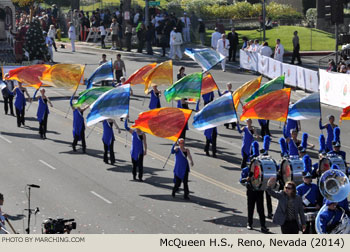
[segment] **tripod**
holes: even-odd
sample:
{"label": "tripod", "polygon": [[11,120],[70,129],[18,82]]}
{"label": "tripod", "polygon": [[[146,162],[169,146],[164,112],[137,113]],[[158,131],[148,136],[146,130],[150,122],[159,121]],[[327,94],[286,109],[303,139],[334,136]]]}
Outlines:
{"label": "tripod", "polygon": [[37,206],[35,209],[31,209],[31,203],[30,205],[31,195],[31,190],[32,186],[34,188],[40,188],[40,186],[32,184],[31,185],[27,185],[28,189],[28,209],[23,209],[26,211],[28,211],[28,226],[26,230],[25,230],[27,234],[30,234],[30,224],[31,216],[33,213],[33,211],[35,215],[39,212],[39,208]]}

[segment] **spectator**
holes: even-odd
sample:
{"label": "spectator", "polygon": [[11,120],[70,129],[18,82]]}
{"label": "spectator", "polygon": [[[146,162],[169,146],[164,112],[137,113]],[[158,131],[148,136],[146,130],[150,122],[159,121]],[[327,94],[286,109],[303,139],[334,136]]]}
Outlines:
{"label": "spectator", "polygon": [[242,39],[243,41],[242,48],[243,50],[248,48],[248,38],[247,37],[243,37]]}
{"label": "spectator", "polygon": [[56,52],[57,52],[57,49],[55,41],[56,34],[56,30],[54,25],[50,25],[50,27],[48,33],[48,37],[50,37],[52,41],[53,46]]}
{"label": "spectator", "polygon": [[8,110],[10,107],[10,112],[12,116],[16,116],[14,115],[13,104],[13,99],[14,95],[12,92],[13,88],[14,90],[14,85],[12,80],[7,80],[9,81],[5,81],[6,87],[4,87],[1,89],[4,101],[4,110],[6,115],[8,114]]}
{"label": "spectator", "polygon": [[146,37],[146,33],[145,26],[144,24],[140,22],[136,29],[137,36],[138,40],[138,48],[137,52],[140,53],[142,53],[144,46],[145,39]]}
{"label": "spectator", "polygon": [[185,16],[181,18],[182,24],[183,22],[183,27],[182,31],[184,40],[185,43],[189,43],[191,42],[190,35],[190,30],[191,22],[189,17],[187,17],[187,13],[185,11],[184,15]]}
{"label": "spectator", "polygon": [[257,39],[255,39],[253,44],[252,51],[257,52],[259,52],[261,47],[259,43],[259,40]]}
{"label": "spectator", "polygon": [[117,22],[115,18],[113,18],[112,21],[112,23],[110,27],[111,31],[112,39],[112,46],[111,50],[116,50],[119,43],[118,40],[118,35],[119,27]]}
{"label": "spectator", "polygon": [[[106,55],[107,54],[102,54],[102,58],[99,62],[99,65],[102,65],[106,63],[107,62]],[[108,81],[104,80],[102,81],[101,82],[101,86],[107,86],[108,85]]]}
{"label": "spectator", "polygon": [[228,54],[229,56],[228,50],[230,46],[229,40],[227,39],[225,34],[222,34],[222,36],[220,40],[218,40],[217,45],[217,52],[224,56],[225,57],[221,62],[221,64],[223,72],[227,71],[226,70],[226,61]]}
{"label": "spectator", "polygon": [[129,22],[126,26],[125,30],[126,42],[127,51],[130,52],[131,50],[132,44],[131,46],[132,31],[132,27],[130,23]]}
{"label": "spectator", "polygon": [[264,42],[261,47],[260,50],[260,54],[267,57],[271,57],[273,53],[271,48],[268,46],[268,42]]}
{"label": "spectator", "polygon": [[347,69],[346,65],[342,63],[340,66],[339,71],[341,73],[347,73]]}
{"label": "spectator", "polygon": [[173,31],[170,39],[171,46],[171,50],[168,58],[175,59],[175,58],[177,55],[180,61],[182,59],[182,55],[181,46],[183,42],[181,33],[177,31],[176,26]]}
{"label": "spectator", "polygon": [[232,61],[235,62],[236,60],[236,52],[239,41],[238,35],[235,31],[235,28],[231,28],[231,32],[228,34],[227,39],[228,39],[230,44],[229,53],[228,61]]}
{"label": "spectator", "polygon": [[123,69],[126,77],[126,70],[125,65],[123,60],[121,60],[121,54],[117,54],[117,58],[115,62],[114,63],[115,75],[115,76],[118,84],[120,81],[120,79],[123,75]]}
{"label": "spectator", "polygon": [[282,62],[283,62],[284,48],[282,44],[280,43],[280,39],[277,39],[276,41],[276,45],[274,55],[274,59],[279,61]]}
{"label": "spectator", "polygon": [[337,72],[337,68],[335,63],[333,59],[329,59],[328,64],[327,72]]}
{"label": "spectator", "polygon": [[199,23],[199,27],[198,30],[201,43],[201,45],[204,45],[205,43],[205,38],[206,28],[204,23],[202,19],[198,19]]}
{"label": "spectator", "polygon": [[72,22],[69,22],[69,26],[70,26],[68,31],[68,35],[71,42],[72,52],[75,52],[75,43],[76,35],[75,28]]}
{"label": "spectator", "polygon": [[350,74],[350,64],[348,64],[347,67],[347,72],[345,73]]}
{"label": "spectator", "polygon": [[106,31],[103,23],[101,23],[101,25],[99,27],[101,38],[101,48],[103,49],[107,48],[105,46],[105,42],[104,42],[106,35]]}
{"label": "spectator", "polygon": [[294,31],[294,36],[292,41],[293,43],[293,53],[292,57],[291,64],[295,64],[294,63],[296,57],[298,61],[298,65],[302,65],[300,55],[299,50],[300,52],[300,47],[298,33],[297,31]]}
{"label": "spectator", "polygon": [[152,43],[154,40],[154,36],[155,32],[153,28],[153,24],[151,22],[150,25],[147,26],[146,35],[146,42],[147,54],[149,55],[153,55],[152,44]]}
{"label": "spectator", "polygon": [[45,37],[45,43],[48,49],[49,54],[50,58],[49,61],[53,62],[53,42],[51,38],[50,38],[46,32],[43,32],[43,34]]}
{"label": "spectator", "polygon": [[217,27],[215,27],[215,31],[216,32],[212,33],[211,42],[211,46],[215,51],[217,48],[217,44],[219,39],[221,39],[221,33],[219,33]]}

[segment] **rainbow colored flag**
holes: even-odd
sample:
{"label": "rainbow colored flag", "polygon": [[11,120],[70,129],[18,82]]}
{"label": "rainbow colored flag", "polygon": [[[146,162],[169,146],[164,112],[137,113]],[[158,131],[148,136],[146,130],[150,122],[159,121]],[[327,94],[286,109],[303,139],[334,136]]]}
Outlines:
{"label": "rainbow colored flag", "polygon": [[25,66],[13,69],[8,72],[7,80],[15,80],[19,82],[23,83],[23,86],[31,86],[36,88],[36,89],[40,88],[41,84],[41,80],[40,79],[45,71],[46,71],[52,66],[43,64],[36,64],[38,65]]}
{"label": "rainbow colored flag", "polygon": [[86,81],[85,83],[86,87],[86,89],[89,89],[93,87],[93,84],[100,83],[98,82],[109,80],[113,80],[114,78],[113,69],[113,65],[112,60],[109,61],[99,66]]}
{"label": "rainbow colored flag", "polygon": [[192,98],[199,99],[201,94],[202,80],[202,72],[197,72],[199,73],[195,73],[185,76],[179,80],[170,87],[164,91],[164,95],[167,102],[169,102],[172,100],[179,100],[183,98]]}
{"label": "rainbow colored flag", "polygon": [[320,96],[320,95],[319,91],[310,95],[299,100],[292,105],[290,106],[288,114],[288,119],[299,120],[318,118],[321,118]]}
{"label": "rainbow colored flag", "polygon": [[155,136],[168,139],[176,142],[180,136],[190,117],[193,110],[186,109],[172,108],[166,107],[164,108],[160,108],[140,113],[134,124],[131,128],[138,128],[144,132],[148,133]]}
{"label": "rainbow colored flag", "polygon": [[238,121],[236,112],[234,106],[232,95],[231,93],[226,93],[208,104],[200,111],[194,116],[193,125],[196,129],[200,130],[204,130],[208,129],[225,124],[226,123],[236,122]]}
{"label": "rainbow colored flag", "polygon": [[70,89],[72,89],[77,88],[82,78],[85,69],[84,65],[76,64],[57,64],[55,65],[43,72],[43,74],[41,80],[43,84],[45,84],[59,88]]}
{"label": "rainbow colored flag", "polygon": [[140,84],[145,84],[145,80],[143,78],[148,72],[156,67],[157,63],[152,63],[145,66],[144,66],[133,73],[124,83],[125,84],[135,85]]}
{"label": "rainbow colored flag", "polygon": [[201,95],[203,95],[211,92],[214,91],[218,90],[218,87],[213,77],[210,73],[208,73],[204,76],[203,77],[202,82]]}
{"label": "rainbow colored flag", "polygon": [[196,62],[201,66],[204,72],[208,71],[223,60],[225,57],[214,50],[210,48],[200,49],[198,49],[186,48],[184,53]]}
{"label": "rainbow colored flag", "polygon": [[105,87],[97,87],[89,89],[86,90],[80,93],[78,98],[76,102],[72,105],[76,108],[77,107],[83,107],[87,105],[91,105],[93,103],[103,94],[108,91],[112,89],[114,87],[107,87],[103,86]]}
{"label": "rainbow colored flag", "polygon": [[341,115],[340,116],[340,123],[344,120],[350,120],[350,106],[349,106],[345,108],[344,108]]}
{"label": "rainbow colored flag", "polygon": [[240,120],[253,119],[257,119],[274,120],[284,122],[287,120],[290,97],[291,88],[287,88],[285,89],[280,89],[258,97],[244,105],[242,111],[240,118]]}
{"label": "rainbow colored flag", "polygon": [[123,85],[116,88],[111,89],[103,94],[90,106],[91,110],[87,117],[87,127],[106,119],[112,118],[116,118],[125,117],[128,115],[129,111],[130,89],[130,85]]}
{"label": "rainbow colored flag", "polygon": [[276,79],[271,80],[263,85],[257,90],[248,98],[244,101],[247,102],[248,102],[260,96],[268,93],[274,91],[285,88],[284,87],[284,82],[285,78],[284,75],[282,76],[274,78]]}
{"label": "rainbow colored flag", "polygon": [[245,100],[257,90],[259,89],[261,84],[262,76],[257,77],[257,78],[247,82],[240,87],[233,93],[233,97],[235,106],[235,109],[237,109],[241,100]]}
{"label": "rainbow colored flag", "polygon": [[172,60],[168,60],[170,61],[165,61],[146,73],[143,77],[143,79],[145,83],[145,91],[146,95],[150,86],[158,85],[156,86],[162,85],[166,85],[171,86],[173,83],[173,67]]}

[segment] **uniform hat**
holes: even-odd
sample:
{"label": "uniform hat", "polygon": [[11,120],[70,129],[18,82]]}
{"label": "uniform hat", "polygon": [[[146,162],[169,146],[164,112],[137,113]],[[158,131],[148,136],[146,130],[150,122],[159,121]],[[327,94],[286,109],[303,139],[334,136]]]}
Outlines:
{"label": "uniform hat", "polygon": [[331,200],[326,200],[325,204],[328,206],[332,204],[337,204],[337,202],[329,201]]}
{"label": "uniform hat", "polygon": [[312,178],[312,176],[310,172],[307,172],[304,176],[304,178]]}

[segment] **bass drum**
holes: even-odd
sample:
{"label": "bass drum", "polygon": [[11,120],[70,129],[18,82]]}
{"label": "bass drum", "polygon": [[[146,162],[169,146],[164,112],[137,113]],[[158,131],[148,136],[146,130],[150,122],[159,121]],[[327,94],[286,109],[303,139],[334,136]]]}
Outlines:
{"label": "bass drum", "polygon": [[266,190],[267,188],[267,181],[272,177],[277,178],[277,167],[276,163],[272,158],[268,156],[269,157],[260,157],[253,159],[250,165],[250,172],[254,173],[253,174],[251,178],[251,183],[254,189],[257,190]]}
{"label": "bass drum", "polygon": [[348,174],[347,169],[347,168],[344,161],[341,156],[335,155],[327,155],[327,156],[322,158],[319,162],[319,169],[318,176],[320,176],[326,171],[330,169],[333,164],[337,165],[341,171],[345,174]]}
{"label": "bass drum", "polygon": [[302,183],[303,183],[303,174],[302,174],[304,170],[303,165],[303,160],[298,158],[294,159],[288,158],[290,159],[285,159],[281,162],[280,177],[281,183],[283,186],[286,182],[290,181],[293,181],[296,185],[297,186]]}

